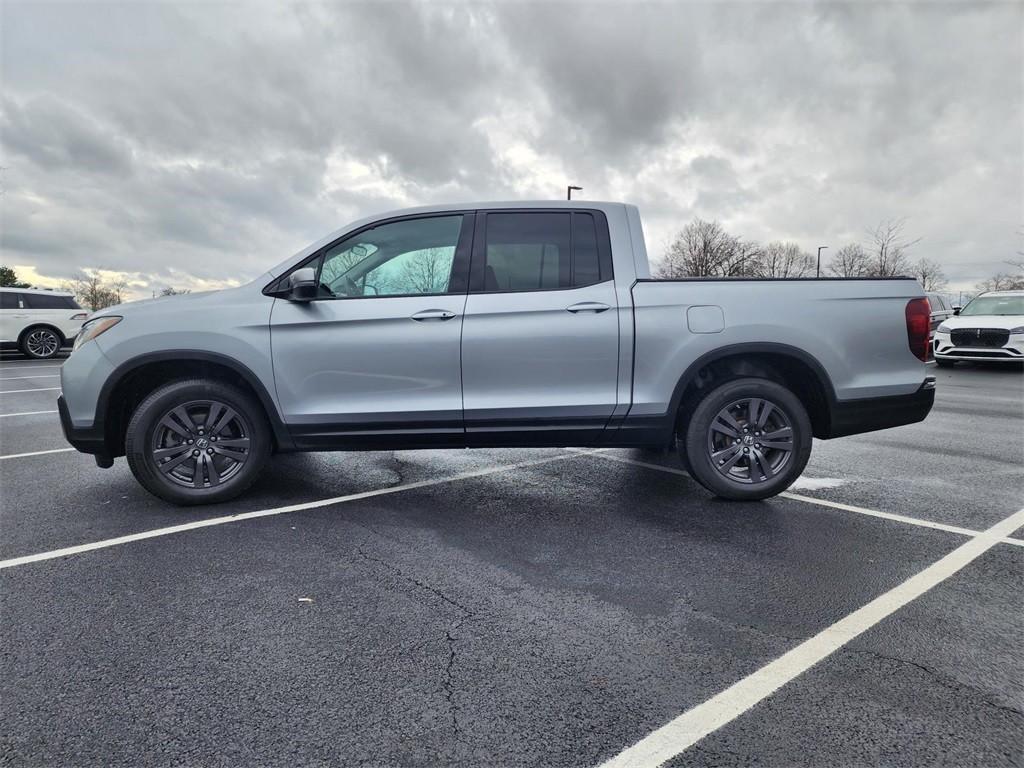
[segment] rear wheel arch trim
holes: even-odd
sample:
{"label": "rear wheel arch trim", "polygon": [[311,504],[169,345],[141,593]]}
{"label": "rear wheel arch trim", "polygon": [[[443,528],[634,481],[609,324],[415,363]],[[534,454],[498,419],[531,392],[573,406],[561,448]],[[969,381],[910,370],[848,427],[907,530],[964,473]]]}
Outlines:
{"label": "rear wheel arch trim", "polygon": [[94,424],[104,424],[110,400],[114,391],[130,373],[149,364],[182,361],[204,362],[221,365],[232,370],[250,386],[263,407],[279,450],[293,450],[294,446],[291,437],[282,420],[275,401],[258,376],[244,364],[232,357],[218,353],[192,350],[166,350],[137,356],[117,366],[102,386],[98,400]]}
{"label": "rear wheel arch trim", "polygon": [[677,382],[671,398],[668,413],[674,427],[684,393],[689,385],[695,381],[700,370],[710,364],[731,357],[740,357],[744,355],[771,354],[790,358],[809,367],[814,374],[825,396],[828,419],[831,421],[831,415],[837,400],[833,384],[824,367],[818,360],[804,350],[784,344],[772,342],[750,342],[729,345],[709,351],[690,364]]}

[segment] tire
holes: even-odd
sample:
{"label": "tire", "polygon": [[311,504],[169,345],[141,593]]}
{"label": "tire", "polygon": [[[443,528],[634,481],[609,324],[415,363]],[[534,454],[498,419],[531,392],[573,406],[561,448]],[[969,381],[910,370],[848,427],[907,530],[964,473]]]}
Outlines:
{"label": "tire", "polygon": [[[802,473],[810,456],[812,437],[812,428],[806,410],[798,398],[784,386],[766,379],[744,378],[723,383],[706,395],[695,407],[682,440],[692,477],[718,497],[735,500],[759,500],[779,494],[788,488]],[[765,447],[762,433],[772,436],[772,448]],[[759,420],[764,429],[755,428]],[[765,403],[771,404],[771,409],[765,410]]]}
{"label": "tire", "polygon": [[181,505],[197,505],[226,501],[244,492],[256,479],[271,453],[272,433],[261,405],[250,395],[230,385],[214,380],[193,379],[170,383],[152,392],[133,412],[126,431],[125,452],[129,466],[138,481],[151,493],[167,501]]}
{"label": "tire", "polygon": [[951,368],[955,366],[955,361],[949,360],[945,360],[937,359],[935,360],[937,367],[942,368]]}
{"label": "tire", "polygon": [[55,358],[59,353],[64,341],[60,334],[51,328],[43,326],[37,326],[27,329],[22,335],[19,346],[24,355],[33,359],[43,360]]}

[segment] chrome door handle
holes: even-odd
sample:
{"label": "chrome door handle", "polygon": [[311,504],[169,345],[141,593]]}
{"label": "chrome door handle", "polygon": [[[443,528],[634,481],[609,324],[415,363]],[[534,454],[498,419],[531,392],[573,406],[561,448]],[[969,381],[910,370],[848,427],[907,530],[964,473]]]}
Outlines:
{"label": "chrome door handle", "polygon": [[411,319],[418,321],[435,320],[443,321],[452,319],[457,316],[455,313],[447,310],[435,309],[428,309],[417,313],[411,316]]}
{"label": "chrome door handle", "polygon": [[601,313],[610,309],[609,305],[597,302],[582,302],[566,307],[566,310],[572,313],[587,312]]}

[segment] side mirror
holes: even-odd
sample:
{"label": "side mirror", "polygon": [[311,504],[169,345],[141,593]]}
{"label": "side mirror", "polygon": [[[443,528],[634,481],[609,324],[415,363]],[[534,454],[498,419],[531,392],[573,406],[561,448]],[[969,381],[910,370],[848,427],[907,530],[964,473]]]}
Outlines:
{"label": "side mirror", "polygon": [[955,316],[960,314],[962,307],[954,305],[952,308],[953,313]]}
{"label": "side mirror", "polygon": [[307,302],[318,298],[318,287],[316,279],[316,272],[314,268],[308,267],[295,270],[289,277],[289,287],[290,291],[287,298],[292,301]]}

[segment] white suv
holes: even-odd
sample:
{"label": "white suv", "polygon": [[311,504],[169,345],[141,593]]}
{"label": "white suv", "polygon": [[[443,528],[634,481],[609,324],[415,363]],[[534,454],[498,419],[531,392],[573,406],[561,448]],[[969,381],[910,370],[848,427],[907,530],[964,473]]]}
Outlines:
{"label": "white suv", "polygon": [[87,316],[71,294],[37,289],[0,288],[0,347],[17,347],[27,356],[37,359],[48,359],[56,356],[62,347],[72,343]]}
{"label": "white suv", "polygon": [[954,310],[955,316],[944,320],[934,332],[934,357],[938,365],[944,367],[952,366],[957,360],[995,362],[1024,362],[1024,291],[1000,291],[984,293],[976,297],[960,310]]}

